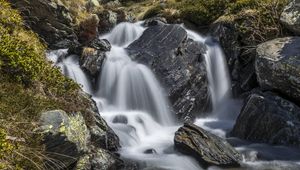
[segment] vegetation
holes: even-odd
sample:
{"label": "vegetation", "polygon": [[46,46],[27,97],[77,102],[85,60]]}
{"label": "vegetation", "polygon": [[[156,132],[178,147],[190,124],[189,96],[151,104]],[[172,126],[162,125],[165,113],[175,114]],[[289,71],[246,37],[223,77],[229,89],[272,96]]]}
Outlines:
{"label": "vegetation", "polygon": [[145,2],[141,3],[142,6],[147,6],[147,12],[143,13],[143,19],[149,18],[158,15],[166,18],[170,22],[174,22],[178,19],[190,22],[199,27],[207,27],[219,18],[221,18],[217,21],[227,22],[231,22],[236,25],[242,37],[244,37],[243,43],[249,45],[254,45],[276,37],[282,36],[283,32],[279,22],[279,18],[284,6],[288,4],[288,0],[167,0],[165,4],[163,5],[159,3]]}
{"label": "vegetation", "polygon": [[62,109],[69,113],[77,111],[81,111],[85,109],[85,99],[78,97],[79,86],[71,80],[63,76],[58,69],[54,67],[46,60],[45,53],[46,47],[39,40],[38,36],[31,31],[24,28],[23,21],[17,10],[13,10],[5,0],[0,0],[0,90],[0,169],[43,169],[43,160],[46,159],[43,147],[41,143],[42,135],[34,131],[38,125],[39,114],[44,111],[55,109]]}

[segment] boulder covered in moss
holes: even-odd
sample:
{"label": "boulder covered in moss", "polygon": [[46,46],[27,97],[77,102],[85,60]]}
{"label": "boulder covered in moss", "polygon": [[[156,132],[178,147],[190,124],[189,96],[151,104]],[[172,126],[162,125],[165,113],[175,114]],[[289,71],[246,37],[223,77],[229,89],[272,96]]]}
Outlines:
{"label": "boulder covered in moss", "polygon": [[224,167],[238,167],[239,163],[242,159],[241,155],[228,143],[223,139],[210,133],[199,127],[193,124],[185,124],[184,126],[179,128],[175,135],[174,141],[175,145],[175,149],[184,154],[190,155],[196,159],[202,166],[206,168],[209,166],[214,165]]}
{"label": "boulder covered in moss", "polygon": [[[84,120],[81,114],[77,114],[69,116],[64,111],[60,110],[53,110],[55,111],[42,112],[40,120],[40,131],[45,135],[44,140],[45,148],[47,155],[50,159],[47,163],[49,167],[53,167],[57,166],[63,168],[68,168],[73,167],[81,156],[82,155],[89,150],[88,145],[89,145],[90,135]],[[50,160],[53,159],[53,162]]]}
{"label": "boulder covered in moss", "polygon": [[300,37],[287,37],[275,39],[261,44],[257,47],[257,54],[255,62],[255,68],[259,85],[264,89],[280,92],[297,103],[300,103]]}

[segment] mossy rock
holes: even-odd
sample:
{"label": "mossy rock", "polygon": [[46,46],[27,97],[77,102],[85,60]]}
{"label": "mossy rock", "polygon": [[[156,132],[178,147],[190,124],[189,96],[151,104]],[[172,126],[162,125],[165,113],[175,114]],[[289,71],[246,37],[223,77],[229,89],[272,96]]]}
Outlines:
{"label": "mossy rock", "polygon": [[[40,123],[41,125],[39,129],[45,136],[44,141],[46,148],[46,152],[48,152],[51,158],[61,162],[60,166],[65,168],[72,167],[79,160],[81,155],[89,151],[89,147],[88,147],[90,139],[90,135],[84,119],[79,112],[73,115],[68,116],[64,111],[60,110],[51,111],[45,112],[41,114]],[[48,163],[52,166],[51,163],[51,162]]]}

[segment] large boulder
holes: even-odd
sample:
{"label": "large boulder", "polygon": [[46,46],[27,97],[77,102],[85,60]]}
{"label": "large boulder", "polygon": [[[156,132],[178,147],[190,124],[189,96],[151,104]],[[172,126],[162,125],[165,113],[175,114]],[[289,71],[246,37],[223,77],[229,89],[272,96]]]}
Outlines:
{"label": "large boulder", "polygon": [[226,141],[219,137],[212,134],[193,124],[184,124],[184,126],[180,128],[175,134],[174,142],[175,144],[175,149],[184,154],[187,154],[195,158],[205,168],[211,165],[214,165],[224,167],[235,167],[239,166],[239,163],[242,159],[241,155],[231,146]]}
{"label": "large boulder", "polygon": [[300,100],[300,37],[287,37],[285,38],[280,38],[273,40],[267,42],[259,45],[257,49],[257,55],[255,63],[255,67],[258,81],[261,87],[264,89],[276,91],[281,93],[299,104]]}
{"label": "large boulder", "polygon": [[[86,108],[80,112],[67,114],[65,111],[59,110],[48,111],[41,114],[39,132],[44,133],[44,143],[47,155],[47,160],[45,168],[54,168],[59,170],[66,169],[77,169],[84,170],[101,169],[120,169],[132,165],[125,161],[121,160],[118,154],[113,153],[118,150],[120,146],[118,137],[105,121],[100,115],[96,106],[96,103],[92,100],[90,95],[89,95],[80,90],[78,97],[86,104]],[[133,168],[134,164],[132,164]]]}
{"label": "large boulder", "polygon": [[61,1],[50,0],[44,1],[46,0],[33,0],[29,1],[21,0],[23,1],[17,0],[9,0],[15,8],[21,11],[21,13],[27,25],[34,31],[39,34],[42,39],[48,44],[50,48],[55,48],[55,49],[64,47],[65,48],[70,45],[72,41],[76,40],[76,35],[75,35],[72,23],[74,23],[72,19],[71,15],[68,9],[64,5]]}
{"label": "large boulder", "polygon": [[142,36],[128,47],[127,50],[129,54],[133,59],[150,67],[155,73],[165,89],[175,111],[181,119],[191,117],[193,113],[199,113],[207,110],[210,105],[209,95],[207,85],[206,70],[202,55],[205,51],[205,46],[202,44],[187,38],[187,32],[179,25],[154,24],[154,25],[145,30]]}
{"label": "large boulder", "polygon": [[252,141],[257,142],[269,143],[272,144],[290,146],[295,146],[300,147],[300,109],[297,105],[270,92],[255,92],[248,97],[244,104],[244,105],[231,133],[233,136]]}
{"label": "large boulder", "polygon": [[298,35],[300,35],[300,0],[292,0],[285,8],[281,15],[280,22],[284,25],[291,31]]}
{"label": "large boulder", "polygon": [[[82,155],[89,150],[88,146],[90,138],[90,134],[89,131],[81,114],[77,114],[73,116],[68,116],[64,111],[60,110],[53,110],[55,111],[50,111],[42,113],[40,119],[40,131],[44,134],[44,141],[46,152],[48,153],[48,157],[53,159],[54,161],[49,160],[48,164],[50,167],[54,167],[69,168],[75,166],[77,162]],[[56,162],[59,165],[55,165]]]}

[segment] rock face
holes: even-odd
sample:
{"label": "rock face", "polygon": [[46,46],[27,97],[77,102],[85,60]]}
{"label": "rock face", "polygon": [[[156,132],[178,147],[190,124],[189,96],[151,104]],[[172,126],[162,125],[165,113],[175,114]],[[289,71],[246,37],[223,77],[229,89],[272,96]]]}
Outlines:
{"label": "rock face", "polygon": [[195,158],[202,166],[206,168],[211,165],[226,167],[234,167],[239,166],[239,161],[241,161],[241,155],[232,147],[228,143],[222,139],[210,133],[195,125],[191,124],[186,124],[175,133],[174,144],[175,142],[175,149],[182,153],[187,154]]}
{"label": "rock face", "polygon": [[282,14],[280,19],[281,23],[285,25],[288,29],[298,35],[300,35],[300,0],[293,0],[288,4],[290,5],[286,6]]}
{"label": "rock face", "polygon": [[194,112],[206,111],[210,104],[209,95],[207,85],[206,69],[202,60],[202,55],[205,50],[205,45],[195,42],[190,39],[187,39],[187,33],[183,28],[178,25],[174,25],[158,24],[160,25],[155,25],[148,28],[139,39],[132,43],[127,49],[129,54],[133,59],[150,67],[154,72],[167,91],[167,94],[178,116],[183,119],[191,117]]}
{"label": "rock face", "polygon": [[257,49],[257,55],[255,65],[256,72],[258,81],[260,85],[263,89],[271,90],[279,92],[287,96],[292,99],[298,103],[300,102],[300,37],[288,37],[284,38],[281,38],[270,41],[259,45]]}
{"label": "rock face", "polygon": [[59,1],[50,0],[46,1],[42,0],[24,1],[16,0],[9,0],[13,5],[16,8],[20,10],[23,17],[27,25],[34,31],[39,34],[41,38],[45,40],[50,46],[50,48],[61,48],[61,46],[68,46],[72,41],[76,40],[76,36],[72,27],[73,22],[70,14],[66,7]]}
{"label": "rock face", "polygon": [[233,129],[231,133],[232,135],[240,138],[257,142],[270,143],[270,144],[283,145],[295,146],[300,147],[300,108],[293,103],[278,96],[270,92],[264,93],[255,93],[249,96],[244,105]]}

